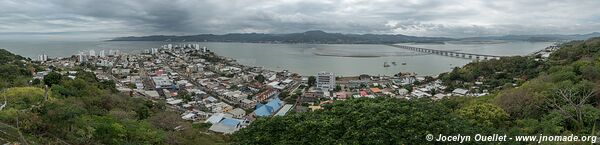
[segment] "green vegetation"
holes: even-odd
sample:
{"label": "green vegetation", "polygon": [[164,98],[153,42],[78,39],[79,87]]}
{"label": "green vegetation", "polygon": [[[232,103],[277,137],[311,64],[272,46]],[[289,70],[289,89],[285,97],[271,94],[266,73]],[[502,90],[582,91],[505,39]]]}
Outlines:
{"label": "green vegetation", "polygon": [[309,76],[308,79],[307,84],[308,82],[308,88],[309,88],[316,85],[316,77],[314,76]]}
{"label": "green vegetation", "polygon": [[233,137],[234,144],[408,144],[423,144],[428,142],[424,139],[425,134],[433,133],[454,134],[458,132],[465,134],[471,134],[492,131],[481,126],[477,126],[466,120],[469,119],[453,111],[461,107],[455,102],[446,101],[438,102],[434,102],[426,99],[414,100],[405,100],[381,98],[376,99],[353,99],[346,101],[339,101],[326,106],[324,110],[297,114],[290,114],[283,117],[264,118],[260,118],[248,127],[236,133]]}
{"label": "green vegetation", "polygon": [[9,87],[14,86],[27,86],[32,77],[32,73],[37,70],[42,70],[37,66],[27,61],[29,60],[19,55],[15,55],[3,49],[0,49],[0,89]]}
{"label": "green vegetation", "polygon": [[334,91],[337,91],[335,92],[342,90],[342,87],[340,85],[336,85],[334,89]]}
{"label": "green vegetation", "polygon": [[[32,79],[30,72],[11,74],[11,77],[2,77],[6,89],[0,93],[0,99],[6,98],[7,105],[0,112],[0,139],[0,143],[41,144],[192,144],[196,143],[215,144],[227,144],[227,136],[218,135],[208,132],[206,126],[198,126],[180,119],[179,113],[168,111],[164,102],[155,102],[138,98],[133,98],[117,93],[114,82],[100,80],[91,72],[78,70],[74,80],[55,72],[51,72],[44,78],[43,83],[49,86],[48,99],[44,98],[45,90],[39,85],[32,85],[18,82],[22,81],[26,82]],[[15,59],[25,60],[20,57],[4,57],[8,54],[0,54],[0,60],[7,62],[19,62],[24,65],[12,67],[12,63],[2,64],[18,71],[23,66],[34,66],[26,61],[20,61]],[[175,130],[178,126],[185,130]],[[43,82],[38,80],[38,84]]]}
{"label": "green vegetation", "polygon": [[[564,44],[561,49],[554,53],[546,61],[539,61],[532,57],[509,57],[498,60],[491,60],[472,63],[444,74],[440,77],[450,90],[454,88],[471,88],[475,86],[491,91],[490,95],[479,97],[454,97],[435,101],[418,99],[414,100],[401,100],[385,98],[369,99],[354,99],[336,102],[330,105],[324,105],[325,109],[312,112],[292,114],[281,117],[260,118],[248,127],[233,135],[234,144],[437,144],[425,140],[426,134],[456,134],[471,135],[475,133],[488,134],[492,133],[514,135],[571,135],[595,135],[599,132],[600,118],[600,37],[584,41],[577,41]],[[506,142],[510,144],[530,144],[527,142]],[[478,85],[474,82],[483,82],[483,85]]]}
{"label": "green vegetation", "polygon": [[256,76],[255,75],[254,79],[259,82],[261,83],[265,82],[266,78],[261,74],[260,74]]}
{"label": "green vegetation", "polygon": [[496,60],[489,60],[477,63],[470,63],[461,68],[455,68],[452,72],[441,74],[440,78],[444,83],[448,85],[448,89],[451,90],[455,88],[467,88],[477,81],[481,82],[485,85],[480,89],[495,89],[500,88],[506,85],[510,85],[514,83],[519,84],[528,80],[536,77],[541,71],[545,70],[545,66],[544,62],[538,61],[531,57],[526,57],[517,56],[513,57],[507,57]]}

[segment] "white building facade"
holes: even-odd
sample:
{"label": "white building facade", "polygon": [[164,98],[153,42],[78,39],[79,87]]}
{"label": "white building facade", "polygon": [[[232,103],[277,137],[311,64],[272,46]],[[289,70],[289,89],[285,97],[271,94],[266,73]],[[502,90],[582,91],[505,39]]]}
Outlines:
{"label": "white building facade", "polygon": [[325,72],[319,72],[316,77],[316,87],[320,89],[325,91],[326,90],[333,90],[335,87],[335,76],[333,73]]}

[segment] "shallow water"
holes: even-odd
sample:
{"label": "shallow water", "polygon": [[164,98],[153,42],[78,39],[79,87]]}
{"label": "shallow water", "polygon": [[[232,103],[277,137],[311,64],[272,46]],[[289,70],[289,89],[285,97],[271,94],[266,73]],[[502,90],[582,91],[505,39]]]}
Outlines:
{"label": "shallow water", "polygon": [[[390,75],[400,72],[415,72],[421,75],[434,75],[451,70],[451,68],[464,65],[472,60],[414,52],[407,50],[384,45],[364,44],[273,44],[239,43],[200,42],[200,46],[205,46],[220,55],[233,58],[246,65],[259,66],[278,71],[286,69],[304,75],[314,75],[320,71],[326,71],[345,76],[365,74],[376,75]],[[117,41],[104,42],[98,41],[0,41],[0,48],[4,48],[14,53],[35,59],[41,54],[45,54],[51,57],[67,57],[80,52],[87,52],[92,49],[98,54],[100,50],[119,50],[126,53],[137,53],[149,48],[162,46],[170,42]],[[443,50],[452,50],[472,53],[507,56],[512,55],[526,55],[549,46],[551,42],[508,42],[495,44],[401,44],[418,47]],[[383,67],[386,61],[391,67]]]}

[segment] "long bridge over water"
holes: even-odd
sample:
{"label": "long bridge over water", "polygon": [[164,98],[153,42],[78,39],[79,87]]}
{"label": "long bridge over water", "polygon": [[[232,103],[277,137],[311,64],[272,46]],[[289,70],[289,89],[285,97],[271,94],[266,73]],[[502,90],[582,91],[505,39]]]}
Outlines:
{"label": "long bridge over water", "polygon": [[419,52],[427,53],[445,56],[460,58],[467,59],[474,59],[478,60],[483,59],[483,60],[494,59],[498,59],[501,57],[505,57],[503,56],[490,55],[482,54],[468,53],[452,51],[440,50],[431,49],[414,47],[410,46],[400,45],[388,44],[388,46],[389,46],[406,49]]}

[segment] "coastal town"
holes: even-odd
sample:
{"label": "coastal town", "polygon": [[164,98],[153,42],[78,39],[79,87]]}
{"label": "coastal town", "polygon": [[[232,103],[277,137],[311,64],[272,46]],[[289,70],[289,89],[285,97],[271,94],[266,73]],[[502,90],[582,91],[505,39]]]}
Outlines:
{"label": "coastal town", "polygon": [[209,0],[0,0],[0,145],[320,145],[380,145],[497,144],[523,145],[536,144],[600,144],[600,8],[600,0],[504,0],[500,1],[478,0],[240,0],[229,1]]}
{"label": "coastal town", "polygon": [[[51,71],[57,71],[74,79],[77,72],[75,68],[84,68],[83,71],[94,72],[98,79],[115,81],[118,91],[131,97],[137,97],[167,104],[168,108],[180,113],[181,118],[196,123],[210,123],[210,131],[226,134],[231,134],[247,126],[259,117],[268,117],[281,116],[295,112],[313,111],[322,109],[323,105],[348,99],[386,97],[403,99],[429,98],[436,100],[454,96],[470,96],[475,97],[484,96],[490,93],[485,88],[484,82],[476,82],[468,88],[448,88],[435,76],[419,76],[414,73],[401,73],[391,76],[375,76],[364,74],[357,76],[336,76],[334,72],[315,72],[314,75],[304,76],[287,70],[275,71],[253,66],[248,66],[240,64],[233,59],[220,56],[199,44],[188,43],[184,44],[169,44],[154,48],[147,49],[138,54],[128,54],[122,53],[117,50],[111,50],[107,53],[103,50],[97,53],[93,50],[66,58],[48,59],[47,55],[41,55],[38,59],[50,69],[35,73],[35,78],[41,79]],[[542,55],[541,59],[548,56],[556,47],[549,47],[535,54]]]}

